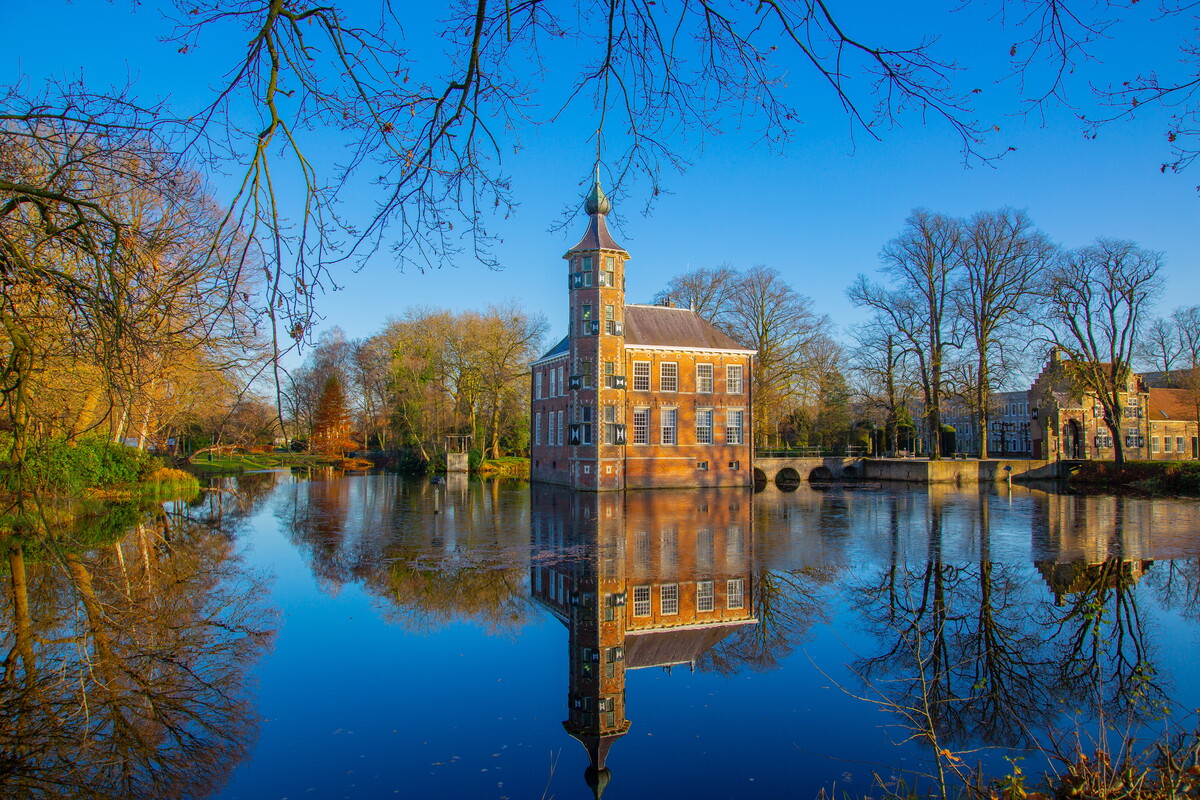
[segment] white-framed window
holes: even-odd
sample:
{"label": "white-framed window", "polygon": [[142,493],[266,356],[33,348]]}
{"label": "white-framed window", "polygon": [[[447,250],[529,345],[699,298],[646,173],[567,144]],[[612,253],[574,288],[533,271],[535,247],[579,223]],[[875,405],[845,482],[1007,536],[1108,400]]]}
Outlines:
{"label": "white-framed window", "polygon": [[[593,407],[585,404],[578,407],[578,420],[581,424],[581,443],[587,445],[592,443],[593,419]],[[586,465],[584,470],[587,471]]]}
{"label": "white-framed window", "polygon": [[674,392],[678,391],[678,364],[675,362],[662,362],[660,365],[660,391],[667,392]]}
{"label": "white-framed window", "polygon": [[580,364],[581,384],[582,388],[588,389],[593,387],[594,377],[594,366],[592,361],[588,360],[583,360]]}
{"label": "white-framed window", "polygon": [[728,609],[740,609],[744,608],[745,601],[744,594],[744,578],[728,579],[726,589],[726,605]]}
{"label": "white-framed window", "polygon": [[605,326],[605,333],[612,336],[615,332],[615,306],[611,304],[606,304],[604,308]]}
{"label": "white-framed window", "polygon": [[650,391],[651,385],[651,362],[633,362],[633,384],[632,389],[635,391]]}
{"label": "white-framed window", "polygon": [[713,444],[713,409],[697,409],[696,414],[696,442],[699,444]]}
{"label": "white-framed window", "polygon": [[649,444],[649,432],[650,412],[649,408],[635,408],[633,411],[633,444]]}
{"label": "white-framed window", "polygon": [[1173,438],[1169,436],[1163,436],[1163,448],[1164,452],[1173,452]]}
{"label": "white-framed window", "polygon": [[739,394],[743,392],[743,382],[744,374],[742,365],[727,365],[726,370],[726,391],[730,394]]}
{"label": "white-framed window", "polygon": [[1185,437],[1179,436],[1181,437],[1176,437],[1176,452],[1183,454],[1185,450]]}
{"label": "white-framed window", "polygon": [[542,399],[543,381],[543,372],[539,369],[535,374],[534,399]]}
{"label": "white-framed window", "polygon": [[710,612],[714,610],[715,606],[715,598],[714,581],[699,581],[696,585],[696,603],[698,612]]}
{"label": "white-framed window", "polygon": [[714,390],[714,369],[712,364],[697,364],[696,369],[696,391],[699,393],[712,393]]}
{"label": "white-framed window", "polygon": [[663,615],[678,615],[679,603],[678,584],[665,584],[660,587],[660,613]]}
{"label": "white-framed window", "polygon": [[666,408],[661,410],[660,419],[661,438],[660,441],[662,445],[674,445],[678,443],[677,436],[677,427],[678,413],[676,408]]}
{"label": "white-framed window", "polygon": [[651,586],[636,586],[633,590],[633,617],[648,617],[651,613]]}
{"label": "white-framed window", "polygon": [[1151,450],[1154,454],[1159,452],[1159,436],[1151,436]]}
{"label": "white-framed window", "polygon": [[726,409],[726,444],[742,444],[744,435],[744,409]]}
{"label": "white-framed window", "polygon": [[563,435],[564,419],[563,421],[564,411],[559,411],[557,415],[557,443],[560,447],[564,442]]}
{"label": "white-framed window", "polygon": [[535,412],[534,417],[534,444],[540,446],[541,444],[541,420],[542,416],[541,412]]}
{"label": "white-framed window", "polygon": [[582,270],[587,272],[592,270],[592,256],[582,256]]}

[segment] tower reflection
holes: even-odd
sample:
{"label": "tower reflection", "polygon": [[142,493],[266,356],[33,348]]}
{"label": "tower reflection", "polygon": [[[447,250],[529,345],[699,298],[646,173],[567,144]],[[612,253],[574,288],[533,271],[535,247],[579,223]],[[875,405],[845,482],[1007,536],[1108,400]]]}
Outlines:
{"label": "tower reflection", "polygon": [[600,797],[612,776],[605,763],[612,745],[631,728],[626,713],[626,672],[639,668],[693,666],[707,651],[744,626],[756,624],[751,603],[753,554],[750,495],[747,490],[663,491],[618,494],[582,494],[546,486],[533,486],[531,522],[534,559],[531,566],[531,592],[534,600],[566,625],[568,632],[568,715],[563,728],[586,748],[590,762],[584,776],[596,797]]}

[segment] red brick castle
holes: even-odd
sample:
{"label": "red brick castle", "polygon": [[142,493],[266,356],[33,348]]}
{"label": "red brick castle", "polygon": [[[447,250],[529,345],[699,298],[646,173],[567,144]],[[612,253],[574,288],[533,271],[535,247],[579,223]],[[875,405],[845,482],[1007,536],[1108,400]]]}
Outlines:
{"label": "red brick castle", "polygon": [[743,347],[690,310],[666,306],[625,304],[625,267],[630,255],[611,237],[605,219],[612,206],[597,181],[584,202],[590,223],[581,240],[564,255],[569,273],[568,334],[532,365],[531,479],[588,491],[615,491],[638,488],[722,486],[747,486],[752,484],[751,407],[753,351]]}

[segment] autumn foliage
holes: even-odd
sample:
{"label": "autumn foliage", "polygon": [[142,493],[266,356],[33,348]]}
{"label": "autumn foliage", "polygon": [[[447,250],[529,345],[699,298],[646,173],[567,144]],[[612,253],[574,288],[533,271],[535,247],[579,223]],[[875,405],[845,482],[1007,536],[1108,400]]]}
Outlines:
{"label": "autumn foliage", "polygon": [[350,418],[345,391],[341,379],[334,373],[327,378],[318,400],[313,419],[310,450],[313,452],[329,456],[341,456],[356,448],[350,437]]}

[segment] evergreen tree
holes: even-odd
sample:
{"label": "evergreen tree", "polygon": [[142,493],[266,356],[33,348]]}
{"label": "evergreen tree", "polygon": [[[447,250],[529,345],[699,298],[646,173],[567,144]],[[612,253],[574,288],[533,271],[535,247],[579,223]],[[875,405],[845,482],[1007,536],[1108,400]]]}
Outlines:
{"label": "evergreen tree", "polygon": [[350,436],[350,417],[347,405],[346,395],[341,379],[335,374],[330,374],[323,388],[314,413],[310,448],[312,452],[330,456],[340,456],[356,447]]}

